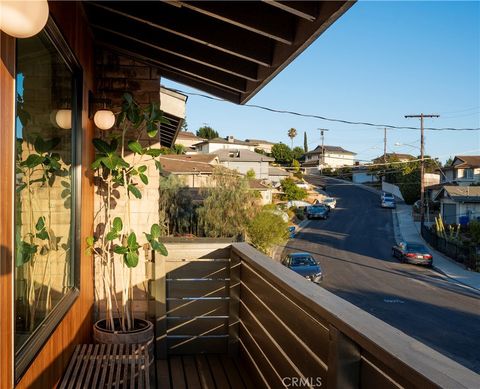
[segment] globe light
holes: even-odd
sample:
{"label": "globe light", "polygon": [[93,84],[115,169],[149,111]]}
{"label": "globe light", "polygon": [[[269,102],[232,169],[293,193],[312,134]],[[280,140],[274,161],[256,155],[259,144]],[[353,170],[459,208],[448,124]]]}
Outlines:
{"label": "globe light", "polygon": [[72,111],[69,109],[61,109],[59,110],[58,110],[55,116],[55,121],[58,126],[59,127],[66,130],[71,129],[72,125]]}
{"label": "globe light", "polygon": [[102,130],[108,130],[114,126],[115,122],[115,116],[113,112],[109,110],[103,109],[97,111],[94,116],[94,122],[97,127]]}
{"label": "globe light", "polygon": [[49,14],[48,4],[47,0],[0,0],[0,30],[15,38],[27,38],[35,35],[43,29],[47,22]]}

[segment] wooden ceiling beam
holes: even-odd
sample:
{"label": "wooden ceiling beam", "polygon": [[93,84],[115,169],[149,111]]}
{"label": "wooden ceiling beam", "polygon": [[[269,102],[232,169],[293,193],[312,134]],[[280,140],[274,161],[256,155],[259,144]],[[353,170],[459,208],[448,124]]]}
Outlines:
{"label": "wooden ceiling beam", "polygon": [[113,44],[111,38],[104,32],[98,32],[96,35],[102,44],[111,47],[116,50],[125,50],[134,55],[136,54],[166,68],[170,68],[173,70],[201,78],[212,83],[231,89],[238,92],[246,92],[246,80],[218,70],[165,53],[154,52],[150,47],[139,44],[131,45],[129,41],[121,37],[117,37]]}
{"label": "wooden ceiling beam", "polygon": [[[254,1],[231,1],[227,2],[219,1],[179,1],[173,3],[178,3],[183,7],[236,26],[264,36],[288,45],[292,44],[294,38],[295,18],[291,15],[277,9],[268,9],[268,6],[260,2]],[[171,3],[171,1],[165,0]]]}
{"label": "wooden ceiling beam", "polygon": [[146,25],[139,25],[133,21],[122,17],[122,31],[114,30],[118,27],[110,20],[97,17],[100,15],[91,15],[91,27],[97,30],[102,30],[150,47],[154,49],[186,59],[233,75],[253,81],[257,81],[258,65],[251,62],[211,48],[200,45],[192,41]]}
{"label": "wooden ceiling beam", "polygon": [[147,57],[142,56],[135,52],[135,53],[130,52],[122,48],[116,47],[112,47],[109,43],[105,44],[99,41],[97,43],[106,49],[147,64],[158,69],[161,75],[169,79],[199,90],[238,104],[240,100],[241,93],[203,79],[199,79],[198,77],[179,72],[174,69],[167,68]]}
{"label": "wooden ceiling beam", "polygon": [[318,14],[318,6],[317,2],[313,1],[289,1],[267,0],[262,1],[274,7],[278,8],[291,14],[306,20],[310,21],[314,21]]}
{"label": "wooden ceiling beam", "polygon": [[[187,9],[174,7],[158,2],[123,2],[85,2],[86,8],[97,7],[115,14],[124,16],[136,21],[168,32],[241,58],[251,61],[264,66],[270,66],[273,53],[273,45],[270,39],[232,25],[228,26],[223,22]],[[118,25],[118,30],[122,30],[122,26]],[[91,8],[89,12],[94,12]]]}

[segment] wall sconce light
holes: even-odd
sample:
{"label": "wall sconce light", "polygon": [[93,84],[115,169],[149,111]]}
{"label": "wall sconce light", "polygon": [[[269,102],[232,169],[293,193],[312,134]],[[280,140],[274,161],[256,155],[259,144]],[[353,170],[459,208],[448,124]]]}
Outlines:
{"label": "wall sconce light", "polygon": [[0,30],[15,38],[27,38],[35,35],[43,29],[47,22],[49,14],[49,9],[47,0],[2,0],[0,3]]}
{"label": "wall sconce light", "polygon": [[[89,118],[93,117],[94,123],[96,127],[102,130],[107,130],[111,129],[114,125],[116,120],[115,115],[107,106],[111,104],[111,100],[104,98],[94,98],[93,93],[89,90]],[[96,111],[93,116],[94,108],[94,104],[102,104],[103,106],[102,108]]]}
{"label": "wall sconce light", "polygon": [[55,121],[58,126],[59,127],[63,129],[67,130],[71,129],[72,125],[72,110],[70,109],[62,109],[58,110],[55,116]]}

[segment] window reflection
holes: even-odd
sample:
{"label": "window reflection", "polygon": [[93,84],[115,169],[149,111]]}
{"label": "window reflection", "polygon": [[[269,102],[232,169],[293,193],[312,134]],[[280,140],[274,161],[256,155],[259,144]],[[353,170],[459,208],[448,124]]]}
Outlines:
{"label": "window reflection", "polygon": [[[19,351],[66,294],[73,286],[72,245],[72,164],[73,148],[71,123],[72,117],[73,76],[69,68],[45,34],[40,34],[33,38],[17,40],[16,115],[15,244],[15,278],[14,285],[15,307],[15,352]],[[63,110],[61,125],[57,124],[58,110]]]}

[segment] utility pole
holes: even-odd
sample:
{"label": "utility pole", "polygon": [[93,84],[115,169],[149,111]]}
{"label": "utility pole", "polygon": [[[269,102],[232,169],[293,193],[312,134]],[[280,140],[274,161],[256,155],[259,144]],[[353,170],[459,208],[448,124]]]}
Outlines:
{"label": "utility pole", "polygon": [[[327,129],[322,129],[318,128],[317,130],[319,130],[321,135],[321,139],[322,145],[321,144],[322,156],[322,161],[320,170],[320,174],[322,174],[325,161],[325,156],[324,139],[324,131],[330,131]],[[320,164],[320,159],[319,162]]]}
{"label": "utility pole", "polygon": [[421,162],[420,178],[421,182],[420,197],[421,204],[420,208],[421,218],[421,228],[423,228],[424,222],[424,189],[425,191],[424,182],[424,173],[425,169],[424,160],[424,118],[437,118],[440,116],[436,114],[424,114],[422,113],[418,115],[405,115],[405,118],[420,118],[420,122],[421,136],[420,140]]}
{"label": "utility pole", "polygon": [[387,154],[387,128],[384,128],[384,149],[383,158],[385,165],[387,161],[386,152]]}

